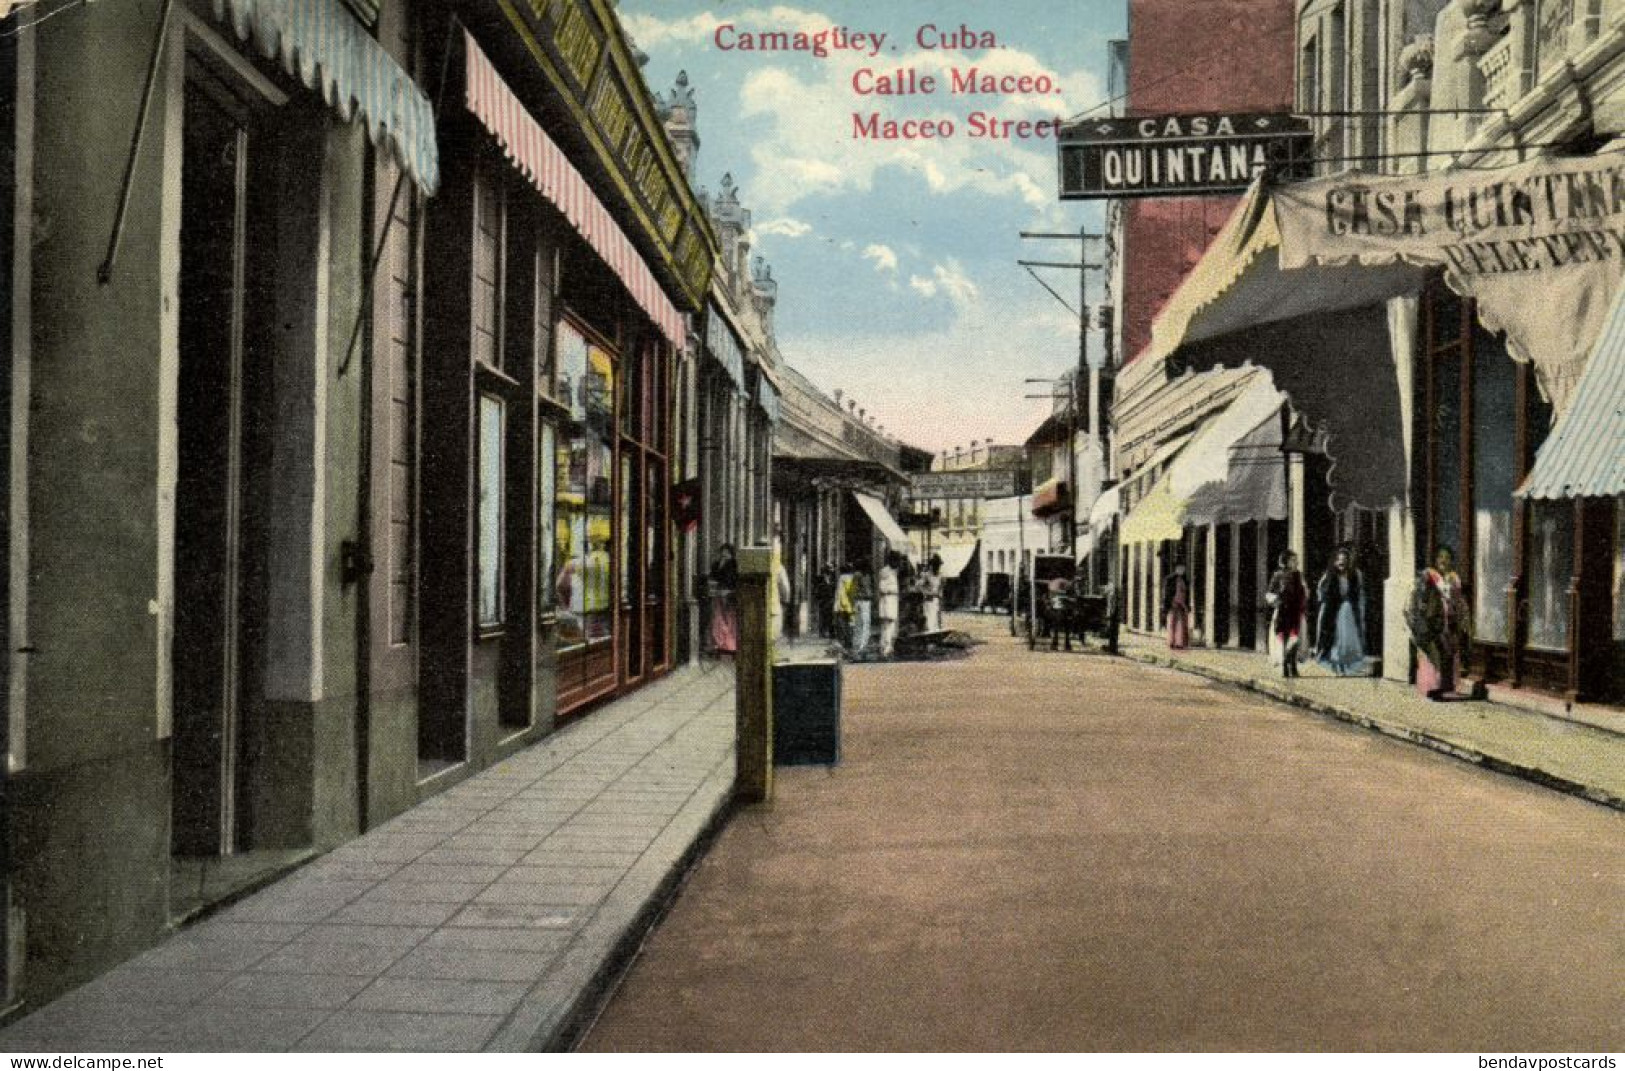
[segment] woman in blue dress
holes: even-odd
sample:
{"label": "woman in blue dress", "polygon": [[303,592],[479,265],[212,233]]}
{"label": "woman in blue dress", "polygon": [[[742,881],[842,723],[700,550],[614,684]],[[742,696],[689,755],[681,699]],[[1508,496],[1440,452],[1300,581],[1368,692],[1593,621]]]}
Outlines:
{"label": "woman in blue dress", "polygon": [[1366,657],[1363,641],[1366,605],[1363,576],[1354,565],[1351,548],[1345,545],[1338,548],[1331,565],[1321,579],[1317,588],[1319,608],[1317,616],[1316,658],[1339,676],[1358,674],[1363,671]]}

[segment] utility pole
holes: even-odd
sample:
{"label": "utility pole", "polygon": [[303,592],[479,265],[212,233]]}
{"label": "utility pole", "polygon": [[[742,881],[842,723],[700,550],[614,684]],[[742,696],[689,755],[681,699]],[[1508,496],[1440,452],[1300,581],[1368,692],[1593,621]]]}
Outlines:
{"label": "utility pole", "polygon": [[[1081,249],[1077,263],[1017,260],[1018,265],[1024,268],[1053,296],[1077,316],[1079,323],[1079,351],[1077,371],[1071,379],[1068,460],[1072,499],[1067,524],[1067,541],[1069,552],[1075,564],[1077,556],[1077,508],[1079,492],[1076,456],[1081,407],[1078,396],[1082,385],[1087,382],[1088,427],[1092,435],[1100,431],[1095,426],[1099,409],[1099,372],[1090,367],[1088,357],[1088,337],[1090,325],[1088,294],[1088,279],[1090,271],[1104,271],[1104,264],[1087,260],[1089,242],[1103,240],[1104,235],[1088,231],[1085,226],[1076,233],[1052,232],[1019,232],[1022,239],[1076,241]],[[1034,268],[1050,268],[1079,271],[1078,309],[1072,309],[1071,304],[1037,274]]]}

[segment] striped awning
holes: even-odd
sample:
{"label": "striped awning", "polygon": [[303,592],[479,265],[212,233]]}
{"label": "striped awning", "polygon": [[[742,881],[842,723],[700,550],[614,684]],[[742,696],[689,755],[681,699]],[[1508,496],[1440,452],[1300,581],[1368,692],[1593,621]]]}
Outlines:
{"label": "striped awning", "polygon": [[1573,399],[1538,452],[1532,470],[1517,494],[1521,497],[1546,500],[1587,497],[1607,497],[1625,494],[1625,288],[1616,295],[1611,312],[1572,395]]}
{"label": "striped awning", "polygon": [[629,293],[661,332],[677,347],[687,343],[684,316],[663,291],[644,259],[584,178],[506,84],[470,34],[464,30],[467,74],[466,105],[500,144],[513,164],[549,203],[553,204],[621,281]]}
{"label": "striped awning", "polygon": [[742,390],[744,385],[744,361],[743,348],[736,337],[719,305],[714,301],[709,304],[706,331],[706,348],[714,360],[718,362],[738,389]]}
{"label": "striped awning", "polygon": [[411,77],[338,0],[212,0],[215,17],[229,22],[241,41],[252,40],[264,57],[277,59],[287,73],[318,94],[345,120],[360,119],[378,149],[390,152],[425,194],[434,194],[440,182],[433,106]]}

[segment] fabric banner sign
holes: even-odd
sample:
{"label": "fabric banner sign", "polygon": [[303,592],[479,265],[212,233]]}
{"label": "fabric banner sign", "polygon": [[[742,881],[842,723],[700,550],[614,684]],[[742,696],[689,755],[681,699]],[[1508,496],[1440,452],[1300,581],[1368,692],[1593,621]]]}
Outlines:
{"label": "fabric banner sign", "polygon": [[1625,155],[1539,160],[1504,169],[1390,177],[1345,175],[1281,187],[1270,192],[1281,236],[1280,263],[1284,271],[1316,263],[1381,265],[1398,262],[1443,267],[1448,284],[1461,295],[1479,300],[1479,320],[1492,331],[1504,331],[1514,357],[1534,364],[1541,387],[1559,413],[1566,408],[1625,271]]}

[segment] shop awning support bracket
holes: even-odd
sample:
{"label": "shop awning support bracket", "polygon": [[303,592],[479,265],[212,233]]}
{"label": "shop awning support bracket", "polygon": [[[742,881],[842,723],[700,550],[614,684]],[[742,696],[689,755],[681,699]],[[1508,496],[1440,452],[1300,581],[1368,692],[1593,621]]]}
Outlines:
{"label": "shop awning support bracket", "polygon": [[121,188],[119,200],[105,257],[97,272],[98,284],[104,286],[110,283],[120,246],[132,190],[134,173],[138,162],[148,121],[157,78],[164,54],[174,0],[164,0],[159,19],[149,63],[135,127],[133,132]]}

